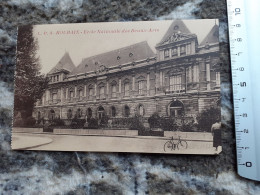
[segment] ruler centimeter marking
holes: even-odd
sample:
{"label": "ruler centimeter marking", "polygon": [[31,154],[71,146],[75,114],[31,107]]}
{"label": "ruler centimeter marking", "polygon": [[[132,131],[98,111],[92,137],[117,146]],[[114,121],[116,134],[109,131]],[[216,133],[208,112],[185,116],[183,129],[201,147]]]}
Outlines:
{"label": "ruler centimeter marking", "polygon": [[253,91],[251,76],[249,53],[248,35],[246,11],[246,0],[227,0],[228,18],[228,22],[230,46],[231,69],[232,75],[233,100],[234,107],[235,129],[236,137],[237,159],[237,167],[239,175],[250,179],[259,180],[259,177],[257,169],[256,145],[255,141],[254,114],[254,107],[252,99]]}

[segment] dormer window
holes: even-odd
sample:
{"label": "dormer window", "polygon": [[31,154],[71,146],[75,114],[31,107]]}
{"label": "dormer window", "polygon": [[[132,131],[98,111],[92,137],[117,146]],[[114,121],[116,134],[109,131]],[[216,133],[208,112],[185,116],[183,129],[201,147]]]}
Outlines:
{"label": "dormer window", "polygon": [[165,49],[164,52],[164,57],[167,58],[169,57],[169,49]]}
{"label": "dormer window", "polygon": [[181,46],[180,53],[181,56],[186,55],[186,47],[185,46]]}
{"label": "dormer window", "polygon": [[174,57],[178,56],[178,52],[177,47],[173,47],[175,48],[172,48],[172,57]]}
{"label": "dormer window", "polygon": [[120,60],[120,56],[117,56],[117,60]]}
{"label": "dormer window", "polygon": [[133,55],[133,53],[129,53],[129,57],[132,57]]}

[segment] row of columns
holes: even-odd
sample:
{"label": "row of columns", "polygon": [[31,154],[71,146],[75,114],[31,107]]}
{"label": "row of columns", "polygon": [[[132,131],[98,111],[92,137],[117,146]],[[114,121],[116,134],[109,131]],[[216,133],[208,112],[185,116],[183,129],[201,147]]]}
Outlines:
{"label": "row of columns", "polygon": [[[61,87],[60,90],[60,96],[61,102],[64,102],[64,99],[68,99],[69,97],[69,88],[67,87],[68,88]],[[149,95],[150,85],[150,73],[147,73],[147,95]],[[47,103],[51,98],[51,95],[49,90],[47,88],[46,93],[46,99]],[[120,77],[119,79],[119,92],[121,95],[122,91],[122,81]],[[97,94],[97,83],[95,83],[94,86],[94,96],[98,95]],[[132,79],[133,90],[134,88],[135,90],[135,77],[133,74]],[[106,86],[107,96],[109,93],[109,82],[106,82]],[[83,93],[86,98],[87,96],[87,85],[85,85],[84,88],[84,93]],[[74,97],[76,97],[77,91],[77,86],[75,86],[74,91]],[[65,89],[65,96],[64,98],[63,92]]]}
{"label": "row of columns", "polygon": [[[160,71],[155,73],[156,79],[156,83],[157,87],[164,86],[164,73],[161,69]],[[210,73],[210,64],[208,63],[206,63],[206,68],[205,66],[206,72],[207,90],[210,90],[210,80],[211,82]],[[69,88],[65,88],[61,87],[59,91],[60,91],[60,94],[61,102],[64,102],[64,99],[63,90],[65,90],[65,99],[68,99],[69,97]],[[150,87],[150,74],[148,71],[146,81],[147,79],[147,95],[149,95]],[[46,101],[47,103],[50,99],[51,101],[51,95],[49,90],[46,90]],[[122,82],[120,77],[119,80],[119,84],[118,82],[119,88],[119,94],[123,93],[122,92]],[[132,85],[134,90],[135,88],[135,84],[136,78],[135,80],[135,75],[132,75]],[[97,94],[97,83],[95,83],[94,86],[94,96],[98,95]],[[85,84],[84,89],[84,91],[83,96],[87,97],[87,87]],[[106,86],[107,96],[109,93],[109,84],[110,83],[106,82]],[[75,86],[74,91],[74,97],[76,97],[77,91],[77,86]],[[158,85],[159,83],[159,86]]]}

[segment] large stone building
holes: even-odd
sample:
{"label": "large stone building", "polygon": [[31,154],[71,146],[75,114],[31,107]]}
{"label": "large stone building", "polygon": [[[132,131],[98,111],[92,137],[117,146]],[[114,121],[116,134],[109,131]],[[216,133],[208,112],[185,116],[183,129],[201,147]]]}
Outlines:
{"label": "large stone building", "polygon": [[133,117],[136,113],[147,118],[155,112],[158,112],[161,116],[178,117],[183,115],[194,118],[203,110],[212,106],[219,106],[220,90],[219,44],[218,33],[218,27],[216,24],[200,44],[198,44],[198,39],[196,34],[191,33],[181,20],[176,20],[170,26],[168,30],[159,43],[155,46],[156,52],[155,54],[146,41],[83,59],[81,63],[77,66],[74,65],[68,53],[65,54],[54,68],[46,75],[51,79],[48,88],[42,98],[36,105],[34,115],[38,118],[42,117],[50,119],[58,118],[67,119],[71,118],[76,115],[81,118],[92,117],[101,118],[105,113],[111,118]]}

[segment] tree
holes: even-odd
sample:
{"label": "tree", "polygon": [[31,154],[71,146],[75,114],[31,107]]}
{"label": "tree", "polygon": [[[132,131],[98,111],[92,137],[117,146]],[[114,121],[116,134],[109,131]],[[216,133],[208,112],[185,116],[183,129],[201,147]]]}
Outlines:
{"label": "tree", "polygon": [[207,109],[202,111],[197,117],[198,125],[199,130],[201,131],[205,131],[210,132],[211,130],[211,126],[215,123],[221,120],[221,109],[217,107],[211,107]]}
{"label": "tree", "polygon": [[46,88],[48,83],[47,79],[44,75],[39,72],[41,67],[37,55],[38,44],[37,40],[33,36],[33,25],[25,25],[27,26],[22,26],[18,28],[17,51],[16,65],[15,80],[15,87],[14,108],[16,113],[20,112],[23,119],[24,119],[32,115],[33,107],[37,100],[41,98]]}

